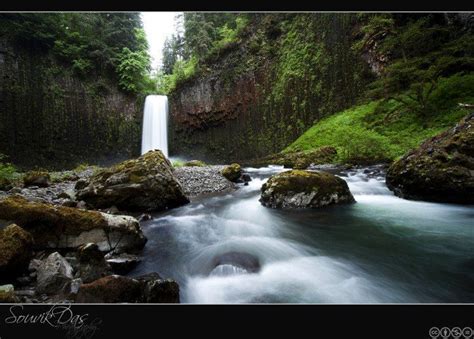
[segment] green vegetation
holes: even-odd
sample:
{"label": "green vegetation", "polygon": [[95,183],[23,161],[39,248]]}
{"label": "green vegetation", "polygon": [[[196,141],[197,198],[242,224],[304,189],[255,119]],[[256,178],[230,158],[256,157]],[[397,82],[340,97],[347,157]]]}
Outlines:
{"label": "green vegetation", "polygon": [[158,87],[158,91],[163,94],[168,94],[175,90],[179,85],[197,76],[204,68],[202,64],[219,56],[222,51],[239,41],[239,37],[249,22],[247,18],[244,14],[228,14],[220,13],[216,14],[206,13],[184,13],[182,18],[184,29],[184,34],[177,33],[166,40],[163,50],[163,64],[157,79]]}
{"label": "green vegetation", "polygon": [[0,155],[0,178],[13,179],[17,173],[17,171],[14,165],[5,161],[6,157],[5,155],[1,154]]}
{"label": "green vegetation", "polygon": [[358,19],[361,25],[359,38],[352,44],[352,49],[358,53],[369,53],[378,65],[379,74],[375,81],[370,83],[366,92],[359,100],[360,104],[321,120],[284,150],[284,152],[308,150],[323,146],[335,146],[338,150],[337,162],[351,163],[392,161],[409,150],[416,147],[424,140],[454,125],[467,111],[459,107],[458,103],[473,104],[474,98],[474,36],[465,31],[459,22],[449,21],[446,16],[431,14],[359,14]]}
{"label": "green vegetation", "polygon": [[173,160],[172,162],[172,166],[177,168],[178,167],[183,167],[185,163],[184,161],[180,160]]}
{"label": "green vegetation", "polygon": [[309,150],[324,146],[333,146],[339,151],[335,162],[348,163],[356,163],[390,161],[402,155],[407,151],[418,146],[422,141],[439,133],[455,124],[467,111],[457,106],[459,102],[474,103],[474,75],[462,75],[458,74],[447,78],[439,78],[428,103],[430,107],[436,107],[429,116],[420,116],[416,110],[411,110],[403,104],[412,94],[410,90],[391,99],[374,101],[354,107],[326,118],[316,124],[283,151],[290,152]]}
{"label": "green vegetation", "polygon": [[196,72],[198,65],[198,61],[196,57],[192,57],[188,60],[177,60],[173,67],[173,72],[170,74],[161,74],[158,78],[158,91],[163,94],[167,94],[171,92],[176,89],[177,85],[184,82],[189,79],[193,78],[196,74]]}
{"label": "green vegetation", "polygon": [[[295,86],[297,82],[310,82],[315,91],[320,91],[322,84],[324,72],[327,72],[327,67],[330,60],[326,52],[324,44],[318,36],[317,28],[314,26],[318,23],[310,16],[302,16],[281,23],[282,29],[285,33],[279,44],[279,56],[276,68],[275,84],[272,88],[272,97],[279,102],[289,98],[285,98],[286,89],[290,86]],[[303,109],[308,102],[290,99],[292,105],[299,109]],[[316,73],[309,74],[308,69],[316,70]]]}
{"label": "green vegetation", "polygon": [[148,54],[148,48],[139,13],[24,13],[20,14],[4,13],[0,15],[0,35],[9,36],[15,43],[47,52],[51,52],[53,56],[70,67],[77,76],[95,78],[102,76],[118,83],[122,90],[133,93],[139,93],[155,91],[157,86],[149,76],[150,58]]}
{"label": "green vegetation", "polygon": [[19,173],[14,165],[8,162],[6,162],[6,156],[0,153],[0,190],[5,189],[11,186],[12,183],[21,181],[22,175]]}

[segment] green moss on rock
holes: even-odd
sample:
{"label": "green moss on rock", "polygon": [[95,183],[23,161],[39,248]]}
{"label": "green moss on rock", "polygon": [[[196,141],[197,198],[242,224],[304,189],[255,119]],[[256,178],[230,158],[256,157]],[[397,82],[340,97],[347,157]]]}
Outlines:
{"label": "green moss on rock", "polygon": [[12,196],[0,200],[0,215],[2,219],[13,221],[32,234],[35,241],[35,247],[39,249],[52,248],[74,248],[85,243],[94,242],[98,244],[103,251],[115,249],[120,250],[142,248],[146,241],[136,219],[126,216],[114,216],[99,212],[79,209],[39,202],[31,202],[20,196]]}
{"label": "green moss on rock", "polygon": [[420,147],[409,152],[391,165],[387,172],[386,182],[388,187],[398,196],[410,199],[474,204],[474,114],[470,114],[459,122],[456,126],[425,141]]}
{"label": "green moss on rock", "polygon": [[173,175],[173,169],[171,164],[161,151],[157,150],[148,152],[137,159],[128,160],[111,167],[100,170],[88,180],[77,193],[78,198],[97,208],[104,208],[115,206],[122,210],[155,211],[180,206],[189,202],[180,185]]}
{"label": "green moss on rock", "polygon": [[0,231],[0,276],[5,277],[13,276],[22,272],[27,268],[32,256],[33,238],[31,234],[15,224],[11,224]]}
{"label": "green moss on rock", "polygon": [[351,203],[355,202],[346,182],[342,179],[330,173],[299,170],[290,170],[273,176],[262,186],[260,202],[265,206],[275,208],[317,208],[334,204]]}
{"label": "green moss on rock", "polygon": [[241,176],[242,172],[240,164],[234,163],[228,166],[227,166],[222,169],[221,173],[224,177],[233,182],[235,182],[239,180]]}

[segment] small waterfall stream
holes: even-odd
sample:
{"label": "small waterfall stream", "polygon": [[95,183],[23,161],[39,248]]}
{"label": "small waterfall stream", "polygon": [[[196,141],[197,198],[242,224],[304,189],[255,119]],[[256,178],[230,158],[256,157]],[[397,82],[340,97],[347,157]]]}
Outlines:
{"label": "small waterfall stream", "polygon": [[150,95],[146,97],[144,111],[141,154],[148,152],[150,150],[157,149],[161,150],[166,157],[168,157],[168,130],[167,132],[168,124],[168,100],[167,96],[157,95]]}

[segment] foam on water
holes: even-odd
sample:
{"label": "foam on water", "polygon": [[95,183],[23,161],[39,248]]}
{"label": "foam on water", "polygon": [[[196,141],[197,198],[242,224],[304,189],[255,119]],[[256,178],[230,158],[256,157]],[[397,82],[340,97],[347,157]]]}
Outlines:
{"label": "foam on water", "polygon": [[286,170],[280,167],[258,169],[246,168],[253,178],[247,187],[242,185],[236,192],[203,200],[172,210],[143,226],[148,240],[143,263],[136,268],[135,275],[155,271],[165,276],[177,279],[180,285],[182,303],[244,303],[267,302],[311,303],[447,302],[466,298],[474,302],[474,295],[469,294],[469,275],[474,282],[468,255],[474,246],[473,207],[412,201],[397,198],[386,188],[384,175],[362,169],[339,175],[346,181],[356,200],[356,204],[309,211],[280,211],[263,207],[259,202],[261,185],[273,174]]}

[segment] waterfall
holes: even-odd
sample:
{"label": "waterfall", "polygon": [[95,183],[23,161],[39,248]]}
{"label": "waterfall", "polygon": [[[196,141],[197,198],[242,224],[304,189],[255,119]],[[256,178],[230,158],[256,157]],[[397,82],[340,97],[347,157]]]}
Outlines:
{"label": "waterfall", "polygon": [[157,95],[150,95],[146,97],[145,103],[143,123],[142,142],[142,148],[141,153],[143,154],[151,150],[157,149],[161,150],[166,157],[168,157],[168,141],[167,137],[168,109],[168,100],[167,96]]}

